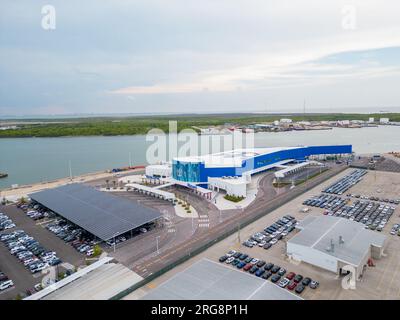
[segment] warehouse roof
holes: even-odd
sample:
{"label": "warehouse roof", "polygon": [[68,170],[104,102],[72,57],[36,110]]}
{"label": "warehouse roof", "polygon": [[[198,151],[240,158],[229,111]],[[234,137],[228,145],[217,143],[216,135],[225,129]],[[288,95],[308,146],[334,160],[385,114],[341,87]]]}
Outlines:
{"label": "warehouse roof", "polygon": [[263,279],[213,261],[204,258],[195,263],[185,270],[177,274],[151,291],[142,298],[145,300],[248,300],[303,300],[300,297],[270,282]]}
{"label": "warehouse roof", "polygon": [[34,200],[101,239],[105,241],[155,220],[161,217],[161,213],[150,208],[145,207],[135,202],[104,192],[99,191],[91,187],[81,184],[69,184],[56,188],[46,190],[31,194],[30,198]]}
{"label": "warehouse roof", "polygon": [[269,154],[280,151],[287,150],[298,149],[302,147],[272,147],[270,148],[256,148],[238,149],[220,152],[211,154],[196,156],[182,157],[178,157],[174,159],[175,161],[190,162],[204,162],[205,167],[222,167],[233,166],[240,167],[243,161],[247,159],[253,158],[262,155]]}
{"label": "warehouse roof", "polygon": [[[363,224],[343,218],[330,216],[322,216],[316,217],[308,216],[297,227],[302,230],[287,242],[289,243],[302,245],[336,257],[341,260],[354,265],[358,265],[368,252],[371,246],[383,247],[386,237],[380,233],[365,229]],[[331,248],[331,243],[333,243],[333,251],[327,248]],[[338,241],[341,236],[342,241]]]}

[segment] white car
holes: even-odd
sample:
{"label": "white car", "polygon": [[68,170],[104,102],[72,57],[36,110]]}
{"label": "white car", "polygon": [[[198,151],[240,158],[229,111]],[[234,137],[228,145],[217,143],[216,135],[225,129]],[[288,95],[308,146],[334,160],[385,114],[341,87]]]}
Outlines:
{"label": "white car", "polygon": [[284,288],[289,284],[290,280],[286,278],[283,278],[283,279],[279,281],[278,286]]}
{"label": "white car", "polygon": [[234,255],[236,252],[235,250],[231,250],[225,255],[229,257],[230,257]]}
{"label": "white car", "polygon": [[257,264],[259,261],[259,259],[255,258],[253,258],[250,263],[253,264]]}
{"label": "white car", "polygon": [[233,257],[229,257],[226,261],[227,265],[228,264],[232,263],[235,258]]}
{"label": "white car", "polygon": [[273,245],[277,243],[279,241],[275,238],[273,238],[270,242],[271,245]]}
{"label": "white car", "polygon": [[14,286],[14,284],[12,280],[8,280],[6,281],[5,281],[1,283],[0,284],[0,291],[2,291]]}

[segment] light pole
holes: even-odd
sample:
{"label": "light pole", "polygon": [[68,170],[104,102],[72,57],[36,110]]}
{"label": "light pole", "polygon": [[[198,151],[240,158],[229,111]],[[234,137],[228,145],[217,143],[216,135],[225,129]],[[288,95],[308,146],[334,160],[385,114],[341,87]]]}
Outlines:
{"label": "light pole", "polygon": [[159,240],[160,236],[157,236],[156,239],[156,245],[157,251],[157,255],[159,255]]}

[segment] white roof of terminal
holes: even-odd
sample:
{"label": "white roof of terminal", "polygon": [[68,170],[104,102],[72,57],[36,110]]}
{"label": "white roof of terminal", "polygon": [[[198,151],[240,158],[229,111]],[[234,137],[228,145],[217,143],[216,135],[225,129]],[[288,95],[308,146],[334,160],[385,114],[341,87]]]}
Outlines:
{"label": "white roof of terminal", "polygon": [[181,157],[177,157],[173,159],[177,161],[188,162],[204,162],[205,167],[240,167],[244,160],[258,156],[272,153],[284,150],[298,149],[305,146],[299,146],[295,147],[283,147],[263,148],[241,149],[237,149],[211,154],[197,156]]}
{"label": "white roof of terminal", "polygon": [[223,264],[204,258],[196,262],[186,269],[176,274],[153,289],[142,298],[144,300],[243,300],[303,300],[302,298],[289,291],[259,277],[254,276]]}
{"label": "white roof of terminal", "polygon": [[[365,229],[363,224],[343,218],[330,216],[321,216],[317,217],[309,216],[299,223],[299,227],[301,231],[287,242],[290,243],[306,246],[335,257],[347,263],[358,266],[369,250],[371,245],[383,248],[386,237],[378,232]],[[334,245],[333,252],[327,250],[330,246],[332,238]],[[339,245],[339,236],[342,236],[343,243]]]}

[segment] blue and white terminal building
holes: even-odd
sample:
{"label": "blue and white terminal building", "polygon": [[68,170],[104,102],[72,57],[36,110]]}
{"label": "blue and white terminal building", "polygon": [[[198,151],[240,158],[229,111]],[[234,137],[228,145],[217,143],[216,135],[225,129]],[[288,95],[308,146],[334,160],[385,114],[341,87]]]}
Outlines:
{"label": "blue and white terminal building", "polygon": [[288,173],[292,165],[298,166],[304,163],[330,156],[344,156],[352,154],[352,145],[330,145],[328,146],[308,146],[286,147],[241,149],[237,149],[213,154],[191,157],[179,157],[175,158],[168,164],[150,165],[146,167],[146,176],[149,178],[156,178],[165,179],[172,183],[182,185],[195,190],[209,197],[212,190],[225,190],[227,194],[246,197],[246,187],[251,181],[251,175],[271,169],[281,169]]}

